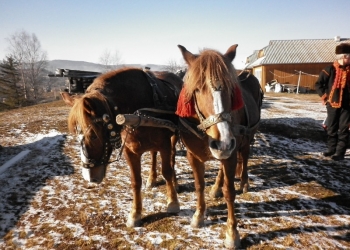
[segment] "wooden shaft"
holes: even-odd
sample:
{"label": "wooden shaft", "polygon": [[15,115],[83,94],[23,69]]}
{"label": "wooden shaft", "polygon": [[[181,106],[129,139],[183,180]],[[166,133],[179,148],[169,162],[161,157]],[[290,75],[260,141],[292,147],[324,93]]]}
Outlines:
{"label": "wooden shaft", "polygon": [[116,123],[119,125],[136,126],[136,127],[140,126],[157,127],[165,128],[169,129],[173,132],[175,132],[176,128],[176,126],[170,121],[162,119],[160,119],[152,117],[148,117],[140,116],[132,114],[118,114],[116,118]]}

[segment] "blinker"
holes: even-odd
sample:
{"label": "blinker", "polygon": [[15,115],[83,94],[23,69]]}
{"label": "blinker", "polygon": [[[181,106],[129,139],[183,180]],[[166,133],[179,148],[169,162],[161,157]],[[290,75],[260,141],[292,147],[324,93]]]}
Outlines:
{"label": "blinker", "polygon": [[108,124],[107,127],[109,130],[113,129],[113,125],[112,124]]}

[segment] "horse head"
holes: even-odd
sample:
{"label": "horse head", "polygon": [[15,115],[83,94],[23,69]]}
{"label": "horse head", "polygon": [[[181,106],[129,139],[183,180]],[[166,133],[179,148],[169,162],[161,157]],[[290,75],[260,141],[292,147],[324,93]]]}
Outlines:
{"label": "horse head", "polygon": [[82,166],[82,172],[84,179],[90,182],[99,183],[104,179],[111,154],[114,148],[119,148],[121,143],[120,132],[122,128],[115,123],[115,112],[113,107],[103,95],[97,91],[87,93],[80,97],[73,98],[67,93],[62,93],[63,100],[69,105],[72,106],[68,119],[68,128],[70,132],[79,134]]}
{"label": "horse head", "polygon": [[[209,148],[213,156],[218,159],[225,159],[229,158],[236,147],[236,139],[232,131],[234,121],[233,112],[243,106],[243,102],[237,75],[232,63],[236,53],[236,49],[238,45],[232,45],[224,55],[214,50],[204,50],[199,54],[193,54],[184,47],[179,45],[181,51],[184,59],[188,65],[188,69],[184,81],[183,93],[179,95],[182,96],[185,102],[192,103],[195,113],[190,115],[187,111],[187,115],[200,121],[198,128],[207,134],[208,140]],[[178,105],[177,115],[181,116],[181,112]]]}

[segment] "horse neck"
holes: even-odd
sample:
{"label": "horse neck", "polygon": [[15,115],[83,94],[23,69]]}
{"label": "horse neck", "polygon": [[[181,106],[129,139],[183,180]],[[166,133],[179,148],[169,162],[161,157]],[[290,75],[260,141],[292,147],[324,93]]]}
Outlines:
{"label": "horse neck", "polygon": [[149,107],[153,107],[154,105],[151,86],[146,82],[142,82],[142,84],[138,84],[138,86],[135,86],[122,83],[116,84],[111,84],[107,87],[102,90],[108,100],[116,107],[117,107],[118,113],[132,113],[141,108]]}

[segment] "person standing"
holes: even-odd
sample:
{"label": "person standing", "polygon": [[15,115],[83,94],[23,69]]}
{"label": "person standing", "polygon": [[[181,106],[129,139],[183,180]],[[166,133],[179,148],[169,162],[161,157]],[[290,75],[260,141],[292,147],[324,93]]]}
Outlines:
{"label": "person standing", "polygon": [[333,64],[322,70],[315,84],[316,91],[321,98],[327,110],[327,144],[328,150],[322,153],[324,156],[329,157],[336,161],[343,160],[347,148],[349,137],[350,113],[350,44],[346,43],[337,45],[335,50],[336,58]]}

